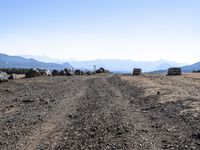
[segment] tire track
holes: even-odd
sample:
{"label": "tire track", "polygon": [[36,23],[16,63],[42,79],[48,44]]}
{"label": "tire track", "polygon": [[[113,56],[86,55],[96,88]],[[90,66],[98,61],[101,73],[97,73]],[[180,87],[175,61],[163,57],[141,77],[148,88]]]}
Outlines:
{"label": "tire track", "polygon": [[80,85],[84,85],[83,81],[79,81],[79,83],[69,85],[62,93],[62,94],[66,92],[68,94],[64,94],[63,98],[59,100],[61,101],[59,103],[48,115],[47,113],[47,117],[46,121],[41,124],[37,125],[31,132],[30,134],[24,137],[20,140],[19,140],[17,144],[16,149],[23,150],[35,150],[39,148],[37,147],[42,147],[44,141],[48,141],[50,140],[54,142],[50,146],[55,145],[55,144],[57,140],[55,137],[50,137],[53,139],[48,139],[48,136],[53,134],[55,136],[59,136],[60,133],[59,128],[64,125],[66,125],[70,123],[68,119],[65,117],[67,116],[72,112],[76,104],[76,100],[84,95],[85,91],[85,89]]}

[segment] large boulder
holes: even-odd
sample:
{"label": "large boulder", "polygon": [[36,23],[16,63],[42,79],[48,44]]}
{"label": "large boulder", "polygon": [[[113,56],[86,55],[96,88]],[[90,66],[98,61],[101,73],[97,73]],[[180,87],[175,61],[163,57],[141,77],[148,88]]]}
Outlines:
{"label": "large boulder", "polygon": [[52,73],[53,76],[57,76],[61,74],[60,73],[58,70],[53,70]]}
{"label": "large boulder", "polygon": [[48,76],[52,76],[51,71],[47,69],[46,69],[44,73],[44,75]]}
{"label": "large boulder", "polygon": [[74,75],[73,71],[70,69],[67,68],[63,70],[65,71],[67,76],[71,76]]}
{"label": "large boulder", "polygon": [[92,75],[92,72],[91,71],[87,71],[86,74],[88,75]]}
{"label": "large boulder", "polygon": [[48,76],[52,76],[51,71],[47,69],[39,69],[39,70],[41,74],[41,75]]}
{"label": "large boulder", "polygon": [[85,73],[82,71],[77,69],[76,71],[75,69],[75,75],[83,75]]}
{"label": "large boulder", "polygon": [[31,69],[26,73],[25,77],[27,78],[36,77],[41,75],[40,71],[37,69],[33,69],[35,68]]}
{"label": "large boulder", "polygon": [[60,73],[60,75],[65,76],[67,75],[65,71],[66,70],[61,70]]}
{"label": "large boulder", "polygon": [[105,71],[105,69],[104,68],[100,68],[95,71],[97,74],[104,73]]}
{"label": "large boulder", "polygon": [[16,74],[12,74],[10,75],[9,75],[8,79],[11,80],[16,79],[17,78]]}
{"label": "large boulder", "polygon": [[0,83],[3,82],[7,82],[8,81],[8,77],[9,77],[7,73],[0,71]]}

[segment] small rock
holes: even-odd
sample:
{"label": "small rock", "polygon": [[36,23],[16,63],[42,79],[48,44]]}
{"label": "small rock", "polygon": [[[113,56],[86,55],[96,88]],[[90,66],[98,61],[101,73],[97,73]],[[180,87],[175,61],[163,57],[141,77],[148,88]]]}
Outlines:
{"label": "small rock", "polygon": [[40,101],[46,103],[44,104],[48,104],[50,101],[47,99],[40,99]]}
{"label": "small rock", "polygon": [[200,133],[194,133],[193,135],[192,133],[192,138],[195,139],[200,140]]}
{"label": "small rock", "polygon": [[157,91],[157,95],[160,95],[160,91]]}
{"label": "small rock", "polygon": [[29,99],[25,99],[21,101],[25,103],[30,103],[35,102],[33,100]]}

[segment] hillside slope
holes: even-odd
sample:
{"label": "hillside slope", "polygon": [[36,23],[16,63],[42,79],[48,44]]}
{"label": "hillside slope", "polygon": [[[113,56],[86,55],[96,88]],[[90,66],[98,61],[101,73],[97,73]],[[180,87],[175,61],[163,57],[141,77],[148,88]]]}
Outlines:
{"label": "hillside slope", "polygon": [[182,70],[185,72],[190,72],[200,70],[200,62],[197,62],[197,63],[190,65],[189,65],[182,67]]}
{"label": "hillside slope", "polygon": [[37,68],[54,69],[58,69],[71,68],[72,66],[68,63],[61,64],[51,63],[46,63],[38,61],[34,59],[27,59],[23,57],[17,56],[10,56],[5,54],[1,54],[0,52],[0,68]]}

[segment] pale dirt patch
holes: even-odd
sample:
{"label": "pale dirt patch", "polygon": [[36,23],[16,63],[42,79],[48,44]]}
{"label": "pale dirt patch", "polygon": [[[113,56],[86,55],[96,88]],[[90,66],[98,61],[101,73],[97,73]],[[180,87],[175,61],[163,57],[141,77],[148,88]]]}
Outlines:
{"label": "pale dirt patch", "polygon": [[[170,101],[174,101],[174,102],[183,100],[188,99],[193,99],[197,100],[194,102],[190,102],[189,106],[190,107],[183,111],[184,112],[189,111],[194,112],[195,116],[199,113],[200,113],[199,107],[200,99],[200,75],[198,74],[194,74],[190,73],[192,74],[185,74],[181,76],[174,76],[154,75],[145,75],[136,77],[132,76],[121,76],[122,81],[127,81],[131,84],[144,89],[144,94],[140,97],[144,97],[152,95],[156,95],[158,90],[160,92],[159,101],[160,103],[164,103]],[[185,101],[185,105],[189,104]]]}

